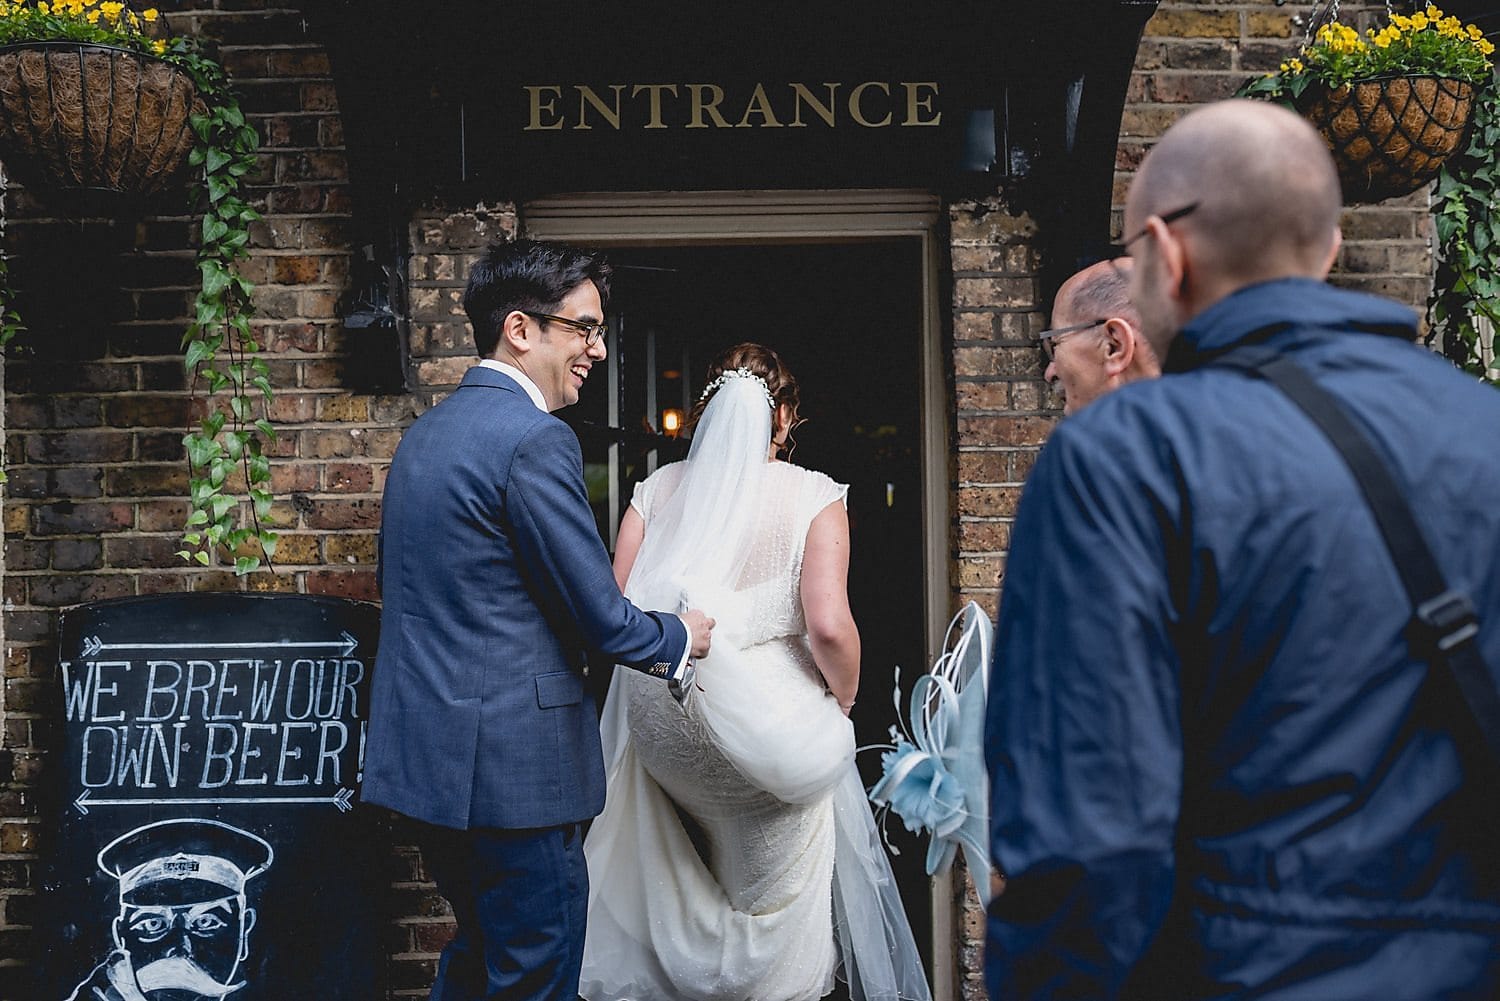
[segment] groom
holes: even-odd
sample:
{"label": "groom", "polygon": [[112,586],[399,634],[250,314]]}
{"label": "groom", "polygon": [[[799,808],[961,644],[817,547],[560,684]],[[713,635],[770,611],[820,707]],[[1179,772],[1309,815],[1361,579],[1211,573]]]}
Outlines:
{"label": "groom", "polygon": [[581,826],[603,808],[605,784],[596,712],[583,680],[587,652],[680,683],[689,657],[707,654],[713,621],[695,609],[676,615],[641,612],[621,596],[585,493],[580,449],[574,432],[550,413],[575,402],[595,362],[603,360],[609,267],[594,254],[529,241],[493,246],[472,269],[464,299],[481,362],[467,372],[458,389],[411,425],[394,457],[384,492],[381,537],[382,640],[375,670],[362,799],[421,821],[424,862],[453,908],[459,931],[442,953],[432,1001],[575,998],[577,992],[588,892]]}

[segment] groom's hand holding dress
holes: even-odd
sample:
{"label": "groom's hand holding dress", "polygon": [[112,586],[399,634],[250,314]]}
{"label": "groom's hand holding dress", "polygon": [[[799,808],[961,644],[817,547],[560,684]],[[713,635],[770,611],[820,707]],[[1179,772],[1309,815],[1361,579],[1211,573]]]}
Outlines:
{"label": "groom's hand holding dress", "polygon": [[678,613],[689,633],[689,656],[676,671],[669,675],[667,680],[669,692],[680,705],[686,706],[696,682],[696,668],[693,659],[707,656],[710,649],[712,630],[717,623],[698,609],[684,609]]}

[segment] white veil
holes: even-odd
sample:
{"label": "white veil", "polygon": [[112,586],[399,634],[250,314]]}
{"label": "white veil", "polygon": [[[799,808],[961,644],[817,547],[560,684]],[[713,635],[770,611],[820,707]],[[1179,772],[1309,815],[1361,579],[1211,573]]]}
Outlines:
{"label": "white veil", "polygon": [[[761,682],[745,650],[753,592],[745,580],[756,545],[757,514],[766,490],[773,404],[764,381],[743,369],[725,372],[699,420],[679,486],[654,514],[627,582],[626,595],[641,608],[674,611],[697,606],[717,620],[710,654],[697,663],[701,688],[692,692],[693,708],[726,758],[750,781],[785,802],[800,803],[832,798],[835,824],[833,915],[840,959],[840,974],[855,1001],[929,1001],[930,993],[900,898],[854,762],[854,730],[833,699],[815,691],[803,699],[758,699]],[[607,771],[612,785],[629,740],[622,672],[615,672],[601,724]]]}

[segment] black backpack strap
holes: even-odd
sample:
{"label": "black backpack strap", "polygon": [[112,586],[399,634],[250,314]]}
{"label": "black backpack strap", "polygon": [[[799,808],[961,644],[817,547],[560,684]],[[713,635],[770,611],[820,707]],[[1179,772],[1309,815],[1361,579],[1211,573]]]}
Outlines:
{"label": "black backpack strap", "polygon": [[1286,356],[1262,347],[1250,347],[1215,360],[1213,364],[1240,369],[1261,376],[1281,390],[1318,425],[1348,465],[1370,507],[1414,610],[1409,636],[1414,653],[1433,665],[1445,664],[1492,755],[1500,762],[1500,697],[1477,645],[1478,617],[1468,596],[1449,587],[1419,528],[1406,497],[1364,433],[1359,430],[1336,399]]}

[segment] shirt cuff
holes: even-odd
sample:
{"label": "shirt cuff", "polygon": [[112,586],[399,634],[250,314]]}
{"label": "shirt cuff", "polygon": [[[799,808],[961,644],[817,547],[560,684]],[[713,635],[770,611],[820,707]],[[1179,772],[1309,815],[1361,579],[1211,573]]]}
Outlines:
{"label": "shirt cuff", "polygon": [[687,674],[691,651],[692,635],[684,620],[678,616],[683,625],[686,635],[683,653],[669,677],[670,680],[680,682]]}

